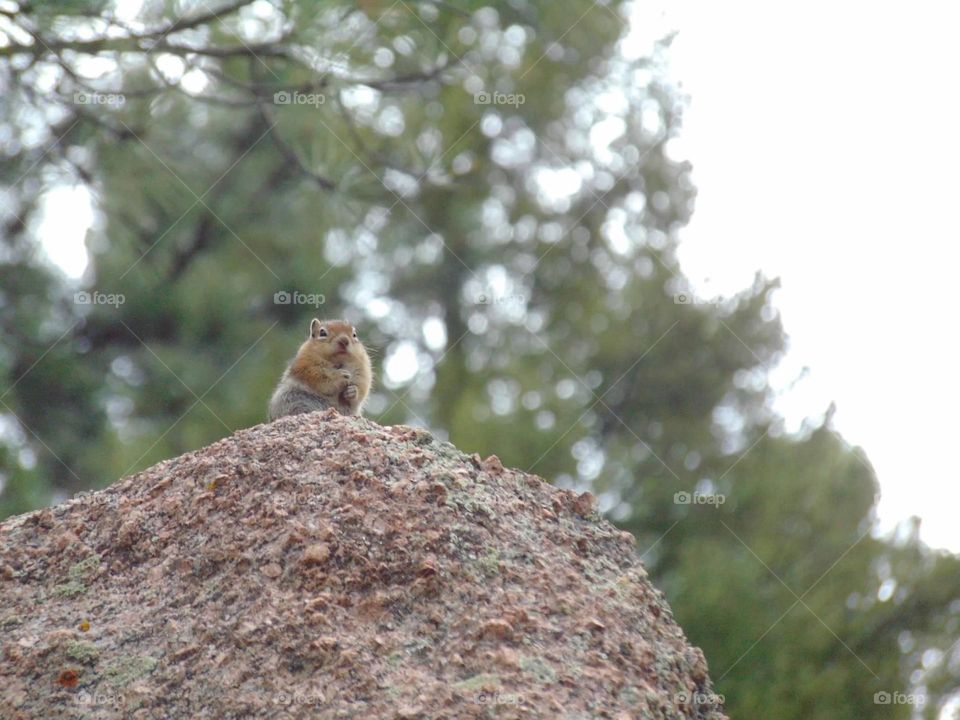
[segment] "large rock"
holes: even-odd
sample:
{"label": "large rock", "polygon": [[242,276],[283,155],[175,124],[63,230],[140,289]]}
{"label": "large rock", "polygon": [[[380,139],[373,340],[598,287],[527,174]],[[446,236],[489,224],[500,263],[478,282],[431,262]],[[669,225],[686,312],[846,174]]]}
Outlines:
{"label": "large rock", "polygon": [[10,519],[0,526],[0,717],[7,718],[616,718],[722,718],[701,652],[688,644],[660,593],[651,586],[633,548],[633,538],[597,517],[590,498],[555,489],[534,476],[503,468],[495,456],[481,462],[415,428],[389,427],[327,411],[257,426],[55,507]]}

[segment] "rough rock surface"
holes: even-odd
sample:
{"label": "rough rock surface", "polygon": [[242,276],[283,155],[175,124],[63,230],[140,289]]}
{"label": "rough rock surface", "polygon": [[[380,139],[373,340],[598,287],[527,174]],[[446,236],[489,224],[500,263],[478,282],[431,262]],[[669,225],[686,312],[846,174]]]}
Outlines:
{"label": "rough rock surface", "polygon": [[534,476],[503,468],[498,459],[466,455],[421,430],[380,425],[326,411],[255,427],[63,504],[10,519],[0,526],[0,718],[567,718],[695,718],[722,719],[701,652],[687,643],[660,593],[648,583],[629,536],[596,516],[591,497],[558,490]]}

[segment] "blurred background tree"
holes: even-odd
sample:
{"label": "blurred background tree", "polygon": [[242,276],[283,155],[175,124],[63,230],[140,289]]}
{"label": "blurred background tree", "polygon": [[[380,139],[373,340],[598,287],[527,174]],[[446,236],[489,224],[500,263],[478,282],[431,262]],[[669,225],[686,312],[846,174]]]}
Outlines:
{"label": "blurred background tree", "polygon": [[[912,704],[875,702],[875,692],[924,694],[918,717],[933,718],[956,690],[960,577],[956,557],[926,549],[909,526],[896,538],[873,537],[876,480],[867,460],[830,429],[829,413],[790,436],[772,410],[768,376],[787,343],[771,298],[777,283],[761,277],[736,297],[707,303],[689,296],[676,256],[677,234],[694,207],[690,167],[671,153],[685,99],[666,74],[670,37],[645,47],[627,3],[437,2],[240,0],[225,2],[4,1],[0,5],[0,182],[3,186],[0,306],[0,516],[22,512],[113,480],[263,420],[267,397],[313,315],[349,317],[378,354],[379,383],[368,412],[378,422],[423,424],[461,447],[543,475],[562,487],[594,491],[606,516],[637,535],[639,550],[693,642],[703,647],[732,717],[911,718]],[[78,222],[44,201],[51,188],[84,187],[96,212],[86,237],[90,263],[79,286],[57,268],[56,243],[42,244],[42,222],[65,228]]]}

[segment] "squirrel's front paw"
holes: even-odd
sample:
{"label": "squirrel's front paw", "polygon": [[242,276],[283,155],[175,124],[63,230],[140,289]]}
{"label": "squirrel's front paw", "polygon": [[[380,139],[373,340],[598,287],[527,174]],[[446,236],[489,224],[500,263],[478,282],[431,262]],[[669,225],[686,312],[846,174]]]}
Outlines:
{"label": "squirrel's front paw", "polygon": [[342,398],[347,401],[351,402],[357,399],[358,394],[358,390],[356,384],[349,384],[343,392],[342,394]]}

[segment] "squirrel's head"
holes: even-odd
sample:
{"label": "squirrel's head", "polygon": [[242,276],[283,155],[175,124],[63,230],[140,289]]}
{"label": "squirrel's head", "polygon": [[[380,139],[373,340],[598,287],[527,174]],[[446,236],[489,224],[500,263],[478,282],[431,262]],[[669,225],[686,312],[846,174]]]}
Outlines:
{"label": "squirrel's head", "polygon": [[329,320],[321,321],[315,318],[311,322],[307,344],[315,351],[332,360],[338,356],[347,356],[362,352],[363,346],[354,327],[348,322],[344,320]]}
{"label": "squirrel's head", "polygon": [[309,334],[284,374],[299,381],[322,394],[329,394],[331,382],[347,379],[357,388],[359,395],[358,408],[370,391],[372,380],[372,365],[366,348],[359,340],[357,332],[349,322],[342,320],[325,320],[312,319]]}

